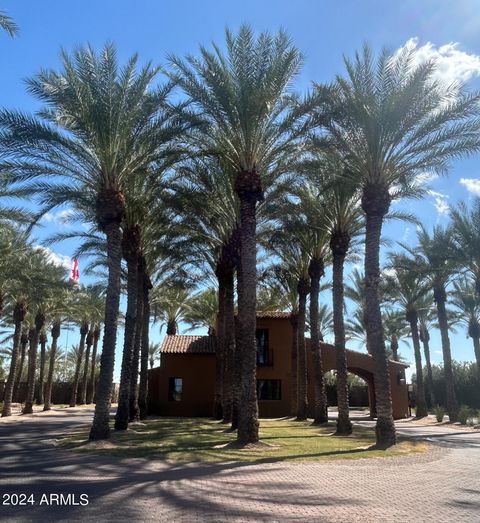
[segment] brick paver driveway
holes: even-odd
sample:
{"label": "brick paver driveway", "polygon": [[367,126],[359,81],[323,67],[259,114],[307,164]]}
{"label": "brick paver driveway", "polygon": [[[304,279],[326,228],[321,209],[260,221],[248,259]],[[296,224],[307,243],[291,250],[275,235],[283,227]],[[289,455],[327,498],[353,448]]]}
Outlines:
{"label": "brick paver driveway", "polygon": [[[402,458],[306,463],[291,463],[281,462],[253,465],[243,463],[182,465],[133,459],[116,459],[63,451],[53,447],[45,441],[91,420],[92,410],[66,410],[56,415],[44,415],[14,423],[0,423],[0,493],[18,493],[33,494],[36,505],[23,507],[0,506],[0,519],[16,521],[128,521],[149,520],[177,522],[263,521],[267,522],[322,521],[400,521],[437,522],[480,521],[480,433],[455,432],[450,429],[414,427],[405,423],[398,424],[400,430],[435,441],[434,449],[427,454]],[[48,506],[39,504],[43,493],[75,494],[75,502],[80,502],[80,494],[88,494],[89,505]]]}

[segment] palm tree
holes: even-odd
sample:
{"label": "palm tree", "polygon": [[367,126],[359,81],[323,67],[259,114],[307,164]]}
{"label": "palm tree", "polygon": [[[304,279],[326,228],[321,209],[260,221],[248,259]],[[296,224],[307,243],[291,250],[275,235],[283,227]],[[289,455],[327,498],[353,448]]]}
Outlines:
{"label": "palm tree", "polygon": [[47,335],[44,328],[40,333],[39,337],[40,351],[39,373],[38,376],[38,396],[36,399],[36,404],[41,406],[44,402],[44,381],[45,373],[46,353]]}
{"label": "palm tree", "polygon": [[164,156],[166,90],[150,88],[159,70],[149,64],[137,71],[137,56],[133,56],[123,68],[119,68],[116,51],[112,45],[106,45],[98,55],[91,47],[78,48],[71,56],[62,51],[62,71],[43,71],[28,83],[29,91],[45,104],[44,110],[40,111],[41,119],[14,112],[4,111],[0,114],[0,149],[8,152],[8,160],[3,163],[1,170],[12,172],[16,181],[41,177],[42,182],[36,184],[44,204],[42,212],[69,201],[73,207],[90,212],[91,220],[107,238],[108,279],[105,311],[103,347],[95,413],[89,439],[103,439],[109,436],[109,417],[120,292],[121,252],[122,234],[120,226],[125,214],[125,200],[124,191],[127,181],[136,176],[143,176],[157,159]]}
{"label": "palm tree", "polygon": [[173,195],[170,206],[179,219],[178,228],[179,239],[175,245],[176,256],[184,259],[191,267],[204,273],[207,280],[215,277],[218,290],[218,310],[216,354],[216,374],[214,404],[214,417],[228,423],[236,413],[234,397],[238,388],[236,382],[233,378],[235,354],[234,329],[234,278],[239,256],[239,241],[238,234],[239,212],[238,205],[232,184],[231,177],[217,160],[202,159],[188,162],[177,169],[179,180],[173,187]]}
{"label": "palm tree", "polygon": [[153,287],[150,300],[154,322],[161,321],[160,331],[166,326],[166,335],[176,335],[178,332],[179,325],[183,320],[188,310],[188,303],[190,296],[191,284],[186,281],[172,280],[168,279],[161,281]]}
{"label": "palm tree", "polygon": [[22,300],[16,303],[13,315],[13,319],[15,327],[13,342],[13,347],[11,357],[10,371],[6,382],[2,410],[2,417],[9,416],[11,415],[11,405],[13,394],[15,375],[17,368],[16,362],[21,335],[23,321],[25,317],[26,311],[25,303]]}
{"label": "palm tree", "polygon": [[263,188],[288,170],[298,152],[295,123],[303,116],[300,112],[289,110],[291,99],[288,95],[294,77],[298,74],[302,59],[284,31],[274,36],[262,32],[256,39],[249,26],[242,25],[236,36],[226,29],[226,54],[215,44],[213,52],[201,46],[199,59],[189,55],[185,61],[175,56],[170,57],[171,68],[170,76],[184,91],[197,110],[198,117],[204,121],[204,129],[194,137],[199,149],[213,152],[234,175],[234,188],[240,203],[240,249],[241,253],[238,294],[238,350],[241,357],[240,411],[237,438],[242,443],[258,442],[258,409],[256,393],[256,350],[255,346],[256,298],[256,205],[264,199]]}
{"label": "palm tree", "polygon": [[12,397],[18,399],[18,392],[20,383],[23,373],[26,354],[26,348],[28,344],[28,332],[23,327],[22,330],[20,340],[20,359],[17,372],[16,373]]}
{"label": "palm tree", "polygon": [[47,318],[53,298],[59,289],[64,288],[66,284],[65,279],[65,268],[57,266],[53,263],[49,261],[44,251],[38,249],[29,255],[32,263],[35,279],[30,281],[30,285],[27,293],[31,318],[29,336],[28,370],[27,377],[27,393],[23,413],[32,413],[35,393],[35,382],[37,359],[37,352],[40,334],[45,327]]}
{"label": "palm tree", "polygon": [[287,218],[282,227],[270,240],[270,252],[281,261],[270,269],[276,280],[285,288],[290,287],[288,294],[293,293],[295,297],[292,301],[292,305],[297,305],[295,317],[294,335],[296,351],[292,363],[296,365],[296,369],[292,367],[292,373],[296,372],[296,378],[293,389],[296,393],[296,405],[295,412],[297,420],[307,420],[308,399],[307,394],[307,374],[305,337],[306,323],[306,310],[307,298],[310,291],[309,265],[310,259],[309,255],[302,247],[300,243],[293,233],[297,228]]}
{"label": "palm tree", "polygon": [[90,405],[93,401],[95,394],[96,371],[97,357],[97,350],[98,344],[100,337],[100,323],[98,323],[94,326],[93,335],[93,345],[91,361],[90,374],[89,384],[87,387],[87,392],[86,403]]}
{"label": "palm tree", "polygon": [[333,319],[336,359],[336,383],[338,412],[337,425],[337,434],[346,435],[352,433],[352,425],[349,418],[349,409],[347,360],[345,347],[344,294],[344,265],[352,243],[363,229],[363,221],[359,204],[359,192],[356,185],[335,180],[325,187],[325,177],[328,181],[328,174],[342,172],[343,165],[340,158],[330,155],[320,160],[321,168],[316,178],[319,189],[324,189],[321,199],[322,203],[321,207],[325,215],[329,237],[329,246],[331,251],[333,270],[332,292],[333,304]]}
{"label": "palm tree", "polygon": [[[389,351],[390,349],[391,356],[394,361],[400,361],[400,357],[398,352],[399,346],[399,342],[402,337],[406,336],[407,332],[405,316],[401,311],[394,309],[387,309],[383,315],[383,321],[386,341],[387,339],[390,343]],[[420,318],[419,321],[419,336],[421,339],[420,330]],[[417,314],[419,317],[419,310],[417,310]]]}
{"label": "palm tree", "polygon": [[433,305],[433,296],[430,294],[425,296],[423,301],[419,306],[418,316],[419,328],[419,338],[422,343],[424,352],[427,372],[427,381],[429,393],[430,407],[432,407],[436,404],[433,386],[433,377],[430,353],[430,348],[429,344],[430,340],[430,335],[429,331],[431,327],[434,314],[432,309]]}
{"label": "palm tree", "polygon": [[76,356],[77,356],[74,375],[72,385],[69,407],[75,407],[77,403],[77,399],[78,387],[80,381],[80,377],[81,367],[85,350],[85,343],[89,330],[89,324],[87,319],[83,315],[83,318],[79,317],[79,327],[80,339],[78,349]]}
{"label": "palm tree", "polygon": [[433,291],[433,295],[436,306],[438,323],[441,336],[446,388],[446,408],[451,422],[457,421],[459,409],[454,386],[451,352],[449,334],[449,320],[446,308],[447,295],[446,288],[456,273],[458,266],[455,253],[455,249],[451,228],[443,229],[439,226],[435,226],[431,235],[422,227],[418,231],[418,245],[414,248],[402,245],[410,255],[409,267],[416,271],[427,281],[429,286]]}
{"label": "palm tree", "polygon": [[58,339],[61,333],[61,314],[57,313],[54,317],[51,329],[51,337],[52,339],[50,348],[47,381],[45,389],[44,406],[43,410],[47,411],[51,410],[51,402],[54,371],[58,356],[57,350],[58,344]]}
{"label": "palm tree", "polygon": [[476,292],[480,295],[480,198],[475,198],[470,211],[464,202],[460,202],[458,206],[450,209],[450,214],[452,222],[452,230],[455,243],[457,257],[462,266],[470,272],[474,279]]}
{"label": "palm tree", "polygon": [[326,303],[322,303],[319,307],[318,316],[318,321],[320,337],[320,341],[324,342],[326,336],[334,332],[334,327],[333,312]]}
{"label": "palm tree", "polygon": [[14,37],[18,32],[18,27],[14,20],[4,12],[0,10],[0,28],[4,30],[10,37]]}
{"label": "palm tree", "polygon": [[454,281],[454,287],[452,304],[460,311],[460,320],[467,328],[468,336],[472,338],[477,366],[477,370],[480,376],[480,295],[474,291],[475,283],[471,278],[465,277]]}
{"label": "palm tree", "polygon": [[423,371],[418,326],[418,304],[420,299],[428,293],[429,288],[414,269],[411,265],[410,260],[404,256],[395,254],[392,258],[392,267],[395,274],[390,274],[387,278],[387,288],[389,289],[391,300],[400,306],[410,327],[415,356],[417,393],[416,394],[416,417],[420,418],[428,415],[423,378]]}
{"label": "palm tree", "polygon": [[209,287],[191,296],[189,302],[187,311],[184,318],[185,323],[189,324],[191,330],[197,329],[202,327],[207,329],[209,335],[216,335],[216,322],[218,310],[218,295],[216,289]]}
{"label": "palm tree", "polygon": [[362,187],[362,206],[366,220],[365,280],[366,288],[366,324],[368,345],[374,359],[378,418],[376,428],[377,446],[388,447],[396,442],[395,428],[392,415],[390,384],[384,339],[378,287],[380,272],[379,257],[382,226],[392,201],[406,196],[418,195],[417,175],[424,171],[445,172],[450,159],[471,153],[480,147],[479,96],[465,93],[463,89],[457,90],[457,86],[445,87],[433,79],[437,64],[433,61],[421,61],[413,46],[406,46],[391,56],[386,50],[375,59],[369,47],[365,45],[362,53],[357,53],[353,60],[345,58],[346,77],[338,77],[332,86],[317,86],[317,94],[320,100],[320,121],[329,136],[327,142],[332,143],[341,151],[346,163],[346,173]]}

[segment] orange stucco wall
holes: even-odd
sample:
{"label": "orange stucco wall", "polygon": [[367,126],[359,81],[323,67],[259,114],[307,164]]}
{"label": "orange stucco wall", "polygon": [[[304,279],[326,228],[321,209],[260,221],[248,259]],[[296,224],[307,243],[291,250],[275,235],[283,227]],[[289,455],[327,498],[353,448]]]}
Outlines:
{"label": "orange stucco wall", "polygon": [[[215,378],[215,356],[211,354],[162,354],[161,366],[149,371],[149,410],[153,413],[169,416],[212,416]],[[257,328],[265,328],[269,330],[269,345],[272,358],[272,366],[257,366],[257,379],[281,379],[281,400],[259,400],[259,413],[261,417],[279,417],[291,415],[292,360],[291,353],[293,330],[289,319],[257,319]],[[393,414],[396,419],[408,416],[408,394],[405,382],[400,383],[399,378],[404,378],[404,365],[393,362],[389,362],[393,409]],[[347,351],[347,363],[349,370],[363,378],[368,384],[371,396],[374,396],[373,373],[373,358],[367,354],[354,351]],[[168,381],[170,377],[183,377],[183,390],[182,401],[176,402],[168,400]],[[322,354],[324,371],[335,369],[335,349],[332,345],[322,344]],[[308,396],[310,405],[313,405],[314,396],[312,378],[312,360],[308,339],[307,341],[307,362],[309,378]]]}

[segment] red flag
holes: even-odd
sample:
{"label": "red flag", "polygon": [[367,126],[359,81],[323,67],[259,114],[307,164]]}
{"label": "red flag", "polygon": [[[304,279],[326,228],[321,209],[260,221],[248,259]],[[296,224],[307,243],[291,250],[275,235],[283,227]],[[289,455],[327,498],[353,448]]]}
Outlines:
{"label": "red flag", "polygon": [[78,260],[77,258],[73,258],[73,263],[70,280],[72,282],[78,283],[79,281],[79,277]]}

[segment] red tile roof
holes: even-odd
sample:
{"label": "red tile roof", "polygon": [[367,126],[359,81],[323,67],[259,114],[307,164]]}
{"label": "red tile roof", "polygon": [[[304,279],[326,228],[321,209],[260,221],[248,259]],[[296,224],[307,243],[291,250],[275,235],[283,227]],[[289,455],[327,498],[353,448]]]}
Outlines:
{"label": "red tile roof", "polygon": [[216,336],[205,336],[183,335],[167,335],[164,340],[160,350],[161,353],[178,354],[215,354],[216,340]]}
{"label": "red tile roof", "polygon": [[291,318],[293,314],[291,312],[273,311],[269,311],[265,312],[257,312],[257,319],[275,319],[279,318],[286,319]]}

